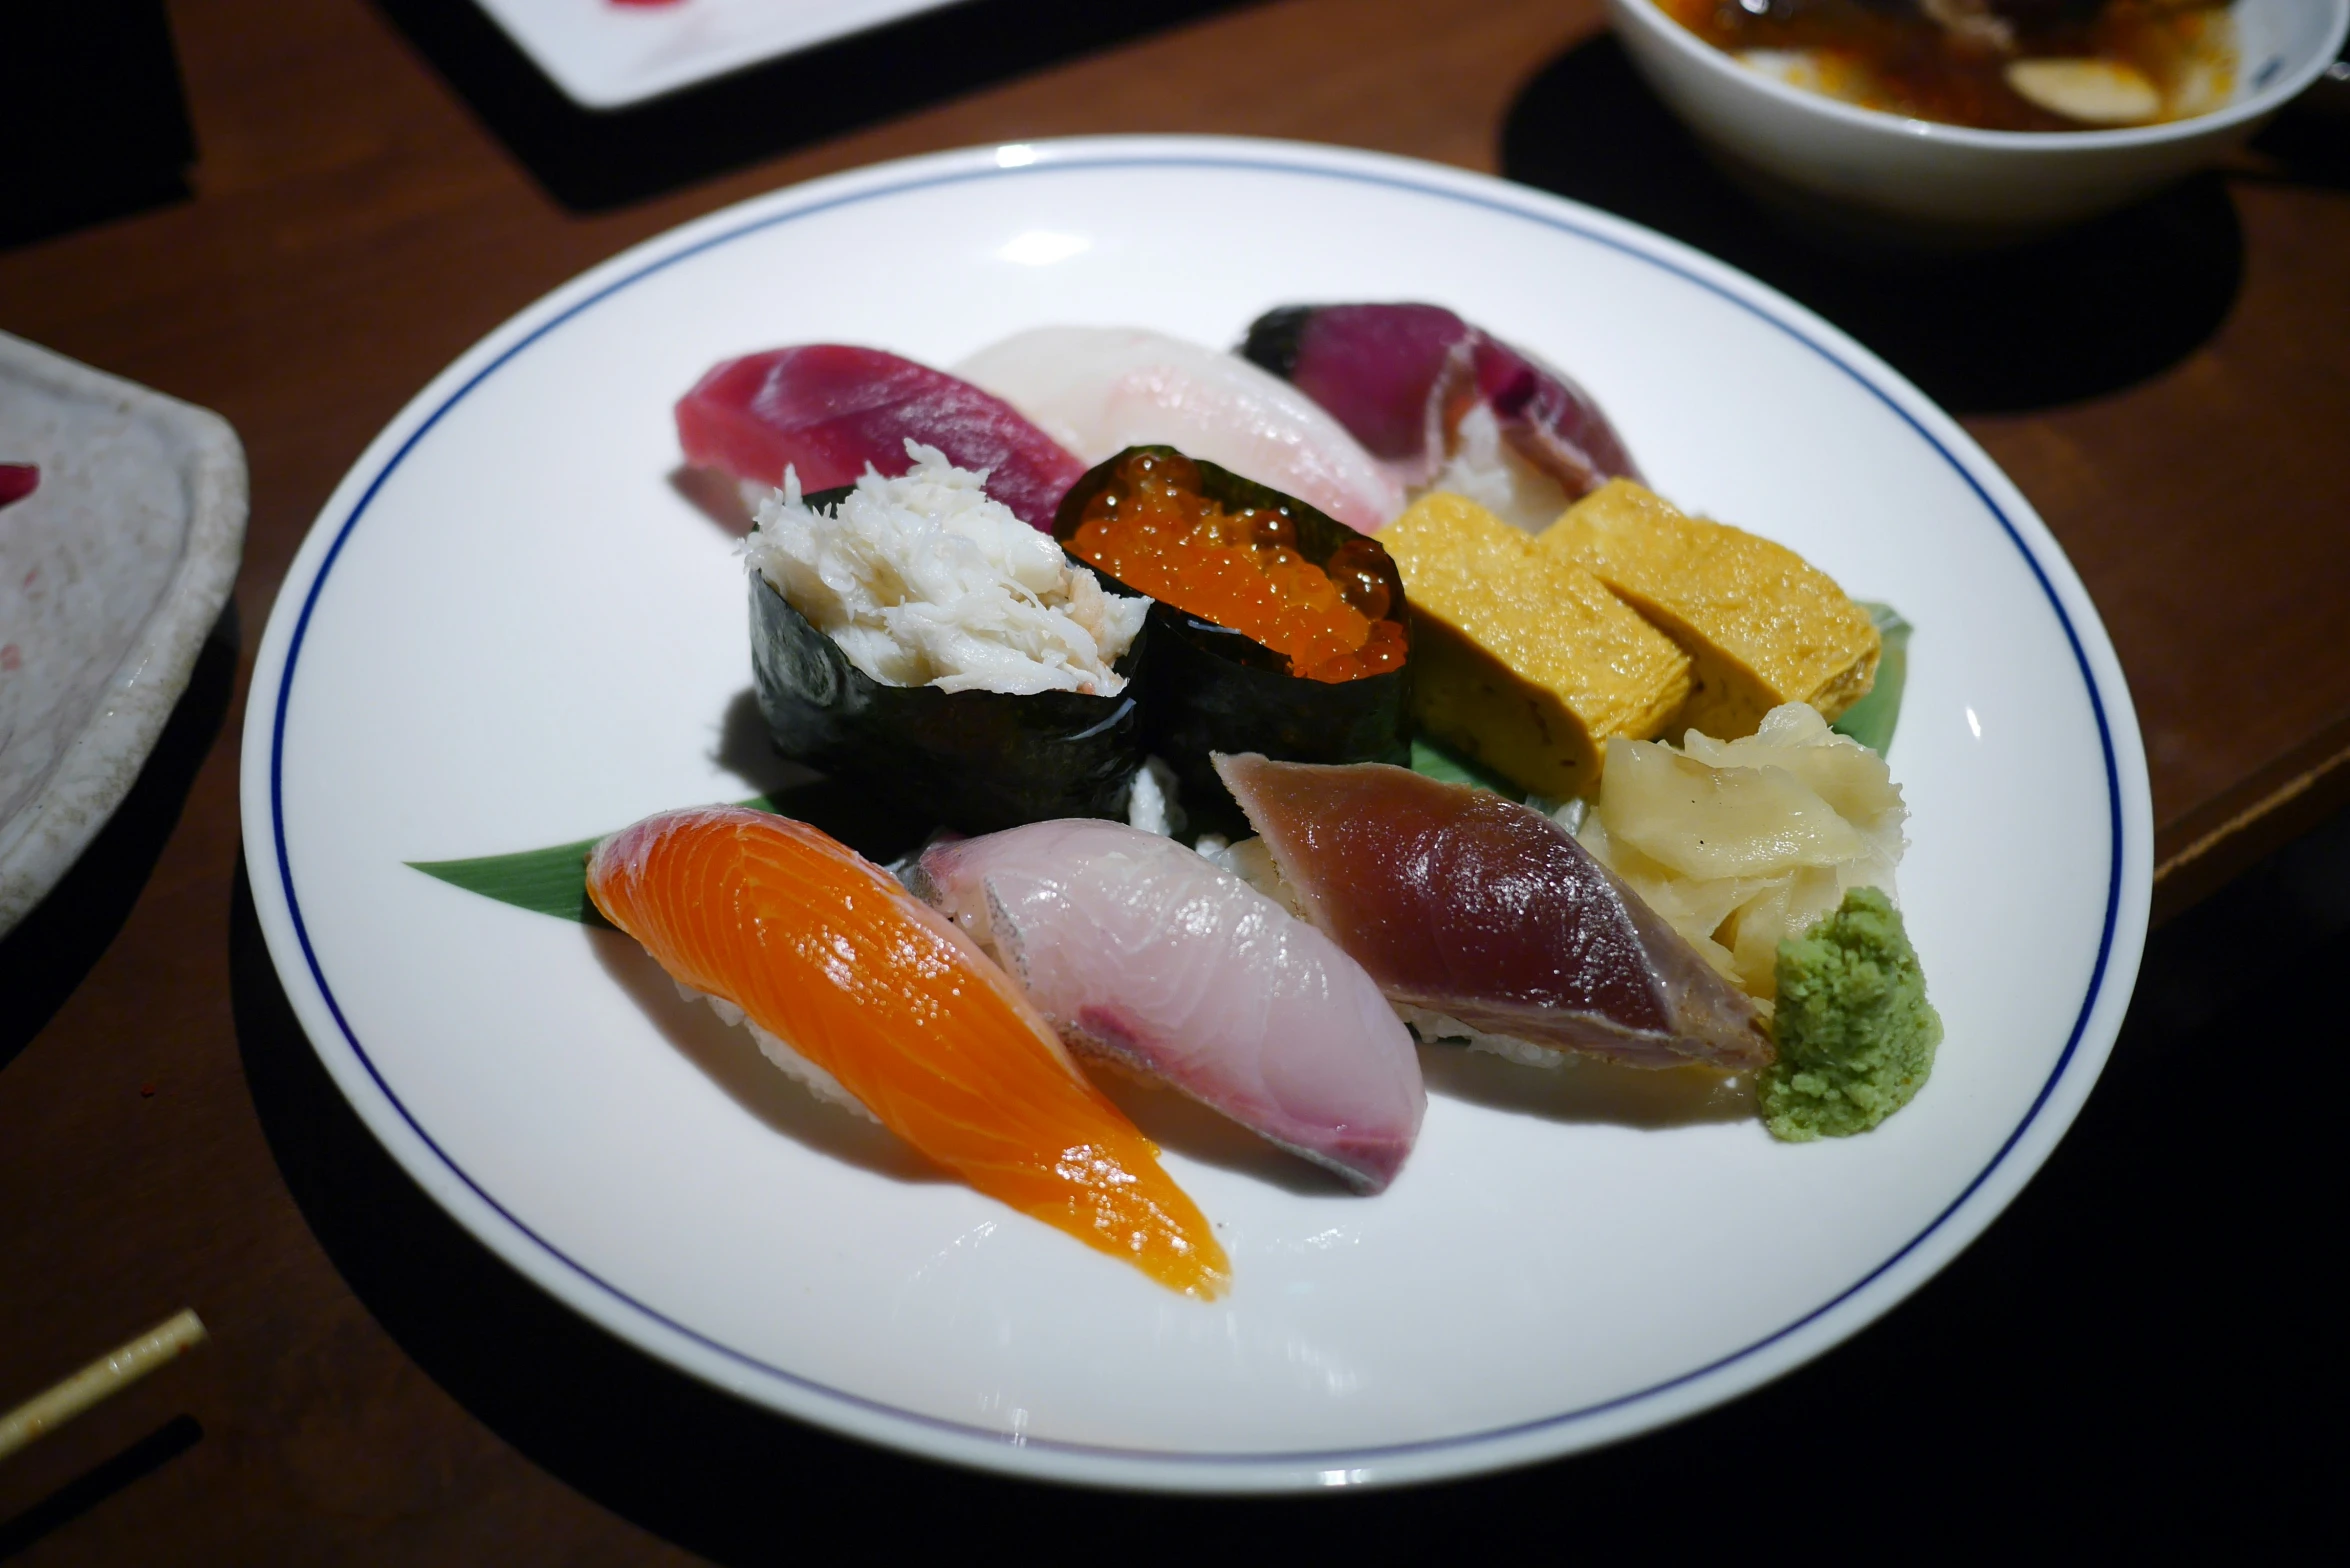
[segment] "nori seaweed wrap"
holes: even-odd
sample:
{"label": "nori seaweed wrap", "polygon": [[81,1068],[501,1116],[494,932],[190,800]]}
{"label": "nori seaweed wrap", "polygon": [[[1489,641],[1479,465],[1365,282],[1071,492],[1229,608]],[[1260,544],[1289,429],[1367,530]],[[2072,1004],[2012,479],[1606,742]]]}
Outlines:
{"label": "nori seaweed wrap", "polygon": [[[779,752],[832,774],[856,780],[927,820],[975,834],[1061,816],[1122,816],[1142,741],[1138,704],[1148,624],[1112,668],[1129,683],[1115,697],[1058,691],[1024,694],[887,685],[855,666],[836,643],[791,606],[763,573],[750,572],[752,655],[758,706]],[[812,508],[836,508],[852,486],[805,498]]]}
{"label": "nori seaweed wrap", "polygon": [[[1169,762],[1181,783],[1181,803],[1194,829],[1242,830],[1246,822],[1210,764],[1209,752],[1261,752],[1274,759],[1315,763],[1386,762],[1409,765],[1409,618],[1401,577],[1383,546],[1301,501],[1163,445],[1130,448],[1088,471],[1063,498],[1053,532],[1076,559],[1086,560],[1071,544],[1097,498],[1122,482],[1129,461],[1144,455],[1195,469],[1198,494],[1226,510],[1278,513],[1293,525],[1295,551],[1328,574],[1349,602],[1373,621],[1391,621],[1407,658],[1395,668],[1336,681],[1292,673],[1290,657],[1212,619],[1155,599],[1148,620],[1149,655],[1141,681],[1145,749]],[[1105,584],[1125,593],[1145,592],[1088,561]]]}

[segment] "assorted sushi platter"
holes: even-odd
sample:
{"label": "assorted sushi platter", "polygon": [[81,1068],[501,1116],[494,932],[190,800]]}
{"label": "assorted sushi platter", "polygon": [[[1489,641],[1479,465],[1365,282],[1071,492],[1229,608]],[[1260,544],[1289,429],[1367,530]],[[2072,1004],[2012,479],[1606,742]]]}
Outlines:
{"label": "assorted sushi platter", "polygon": [[[450,1212],[548,1290],[649,1352],[784,1412],[946,1459],[1100,1483],[1243,1489],[1424,1479],[1572,1451],[1724,1399],[1829,1345],[1896,1301],[1988,1222],[2064,1130],[2117,1030],[2144,931],[2149,841],[2144,769],[2126,694],[2087,599],[2026,503],[1951,421],[1857,347],[1751,281],[1624,223],[1492,181],[1369,155],[1259,143],[1151,139],[982,150],[875,169],[764,198],[651,242],[549,297],[449,369],[362,457],[303,548],[264,643],[247,737],[247,824],[258,911],[298,1014],[368,1125]],[[1252,236],[1203,262],[1203,232]]]}

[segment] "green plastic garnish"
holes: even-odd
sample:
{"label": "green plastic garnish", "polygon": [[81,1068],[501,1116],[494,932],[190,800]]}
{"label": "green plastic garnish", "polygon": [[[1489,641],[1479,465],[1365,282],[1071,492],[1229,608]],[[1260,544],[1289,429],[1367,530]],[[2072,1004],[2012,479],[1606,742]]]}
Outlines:
{"label": "green plastic garnish", "polygon": [[[546,848],[466,859],[406,863],[413,869],[477,894],[531,911],[594,926],[610,926],[587,896],[585,866],[587,856],[604,834]],[[771,812],[777,809],[769,797],[762,795],[739,803],[748,808]]]}
{"label": "green plastic garnish", "polygon": [[1907,649],[1914,628],[1888,604],[1863,602],[1881,636],[1882,651],[1872,691],[1843,713],[1830,727],[1884,756],[1897,726],[1906,679]]}

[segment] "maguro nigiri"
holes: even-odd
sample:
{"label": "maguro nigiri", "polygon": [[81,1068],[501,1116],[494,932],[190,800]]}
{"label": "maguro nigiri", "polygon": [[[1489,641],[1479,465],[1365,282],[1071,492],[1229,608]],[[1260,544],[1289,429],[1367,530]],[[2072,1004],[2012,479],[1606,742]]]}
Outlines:
{"label": "maguro nigiri", "polygon": [[1370,978],[1325,936],[1240,879],[1170,839],[1106,821],[1062,819],[934,846],[922,855],[916,880],[929,898],[992,951],[1069,1043],[1164,1080],[1287,1149],[1330,1168],[1365,1192],[1384,1190],[1409,1155],[1425,1110],[1425,1090],[1411,1039]]}
{"label": "maguro nigiri", "polygon": [[675,415],[685,459],[764,490],[781,484],[787,466],[796,471],[802,493],[813,494],[855,482],[870,467],[886,478],[908,471],[908,440],[939,450],[956,468],[987,471],[986,492],[1032,526],[1049,532],[1059,499],[1087,467],[997,396],[943,372],[877,349],[816,343],[774,350],[725,361],[708,372],[676,405]]}
{"label": "maguro nigiri", "polygon": [[1612,478],[1640,478],[1624,444],[1594,399],[1565,375],[1435,304],[1399,303],[1282,307],[1254,321],[1241,348],[1245,357],[1305,392],[1382,461],[1413,495],[1439,489],[1462,493],[1517,526],[1536,532],[1556,519],[1565,506]]}
{"label": "maguro nigiri", "polygon": [[1701,1063],[1733,1071],[1762,1067],[1773,1058],[1752,1003],[1550,817],[1496,794],[1381,764],[1322,766],[1277,762],[1253,754],[1216,757],[1216,765],[1306,916],[1360,964],[1397,1006],[1441,1035],[1464,1031],[1472,1042],[1530,1064],[1557,1065],[1570,1050],[1647,1068]]}
{"label": "maguro nigiri", "polygon": [[712,807],[656,815],[601,841],[588,859],[588,890],[600,912],[644,946],[678,983],[741,1009],[773,1059],[820,1090],[837,1086],[919,1151],[986,1193],[1185,1293],[1211,1299],[1225,1288],[1229,1263],[1200,1211],[1157,1164],[1157,1149],[1077,1070],[1051,1029],[1003,972],[885,872],[807,824],[741,807]]}
{"label": "maguro nigiri", "polygon": [[1401,485],[1342,426],[1303,392],[1243,359],[1147,329],[1064,326],[1027,330],[983,349],[956,365],[955,373],[1004,398],[1090,465],[1133,446],[1167,445],[1305,501],[1360,532],[1373,532],[1398,516],[1405,502]]}

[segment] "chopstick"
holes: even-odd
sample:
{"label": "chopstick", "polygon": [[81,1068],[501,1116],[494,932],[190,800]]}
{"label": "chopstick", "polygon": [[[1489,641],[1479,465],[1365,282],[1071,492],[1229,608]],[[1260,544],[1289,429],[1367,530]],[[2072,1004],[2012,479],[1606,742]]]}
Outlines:
{"label": "chopstick", "polygon": [[57,1384],[0,1417],[0,1460],[205,1340],[208,1331],[192,1309],[185,1310],[108,1353]]}

